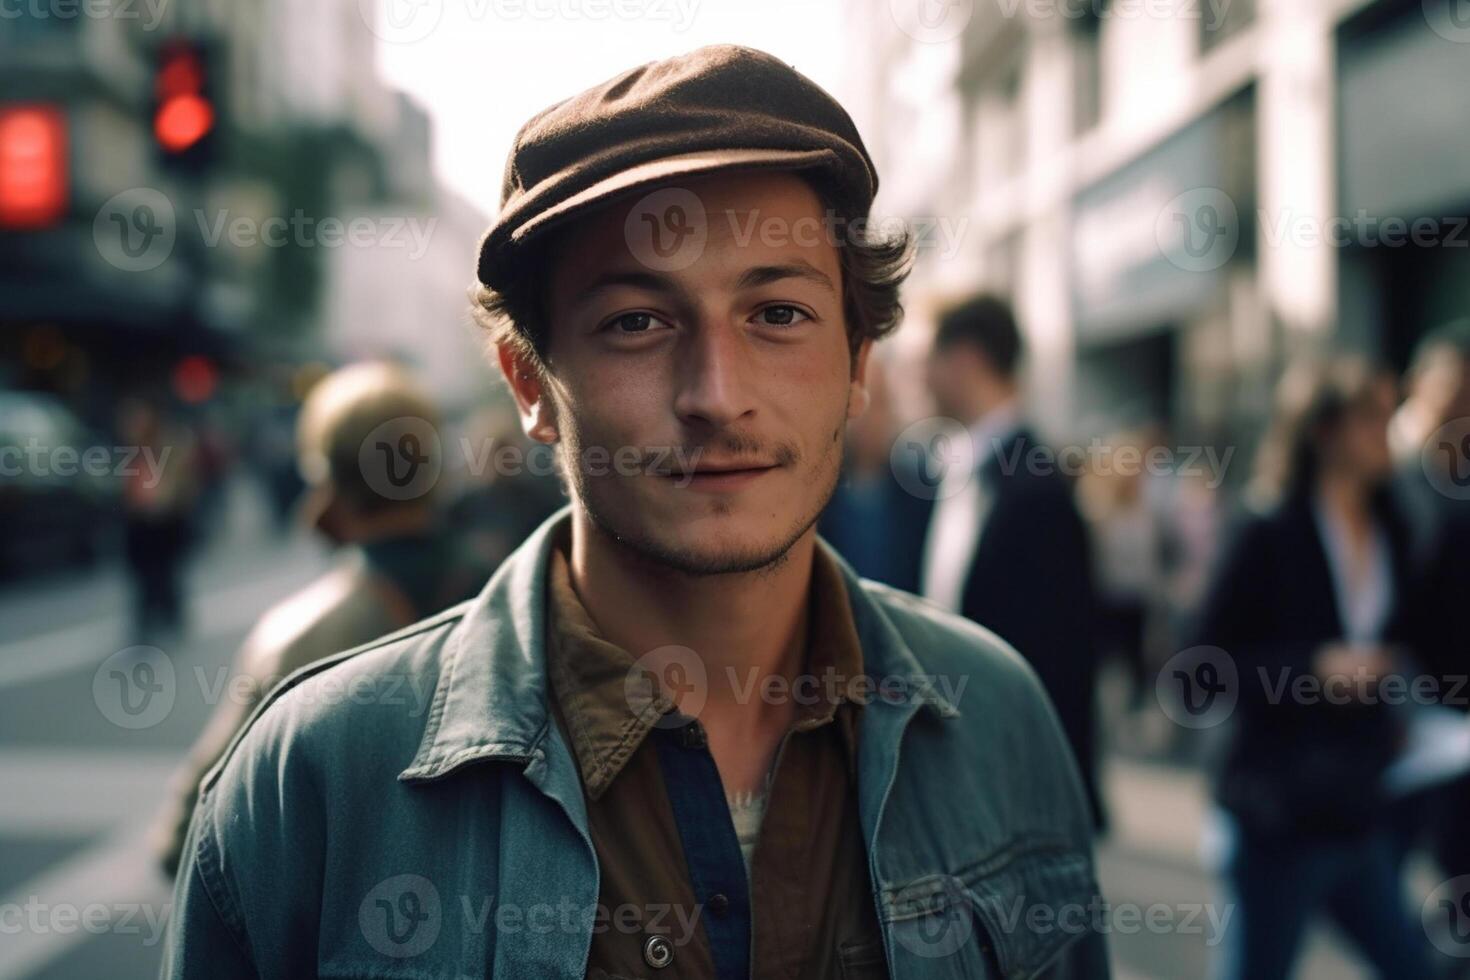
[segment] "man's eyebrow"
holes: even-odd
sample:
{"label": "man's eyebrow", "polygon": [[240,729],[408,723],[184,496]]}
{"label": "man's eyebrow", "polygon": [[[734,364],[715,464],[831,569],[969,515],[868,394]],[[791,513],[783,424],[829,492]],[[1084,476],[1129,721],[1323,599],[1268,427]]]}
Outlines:
{"label": "man's eyebrow", "polygon": [[[597,293],[603,290],[622,286],[675,295],[683,291],[672,277],[649,271],[627,269],[607,271],[598,275],[580,289],[574,303],[580,305],[588,301]],[[834,293],[836,289],[830,277],[805,261],[798,260],[790,263],[753,267],[742,273],[736,284],[737,290],[745,290],[792,278],[807,280]]]}
{"label": "man's eyebrow", "polygon": [[672,293],[678,292],[676,285],[668,277],[651,272],[636,270],[615,270],[600,274],[594,278],[580,290],[575,301],[577,305],[584,303],[599,291],[610,288],[624,286],[657,292]]}
{"label": "man's eyebrow", "polygon": [[745,271],[737,282],[737,289],[741,290],[753,288],[791,278],[804,279],[835,293],[836,289],[830,277],[805,261],[797,261],[785,264],[754,267]]}

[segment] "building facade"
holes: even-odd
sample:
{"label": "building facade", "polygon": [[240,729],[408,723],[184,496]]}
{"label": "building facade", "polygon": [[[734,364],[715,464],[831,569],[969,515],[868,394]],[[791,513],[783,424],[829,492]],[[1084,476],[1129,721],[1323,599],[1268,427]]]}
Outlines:
{"label": "building facade", "polygon": [[[1040,423],[1057,439],[1088,437],[1149,422],[1163,423],[1176,440],[1250,442],[1269,408],[1271,388],[1287,358],[1300,349],[1341,347],[1369,351],[1402,366],[1417,336],[1470,306],[1467,234],[1455,232],[1470,209],[1470,129],[1464,125],[1470,79],[1470,19],[1450,0],[978,0],[940,5],[896,0],[854,7],[849,24],[849,93],[859,125],[873,143],[884,182],[878,210],[926,219],[945,216],[965,229],[951,255],[922,249],[909,299],[919,326],[946,300],[983,287],[1013,299],[1031,342],[1028,378]],[[916,329],[901,357],[922,347],[923,329]]]}

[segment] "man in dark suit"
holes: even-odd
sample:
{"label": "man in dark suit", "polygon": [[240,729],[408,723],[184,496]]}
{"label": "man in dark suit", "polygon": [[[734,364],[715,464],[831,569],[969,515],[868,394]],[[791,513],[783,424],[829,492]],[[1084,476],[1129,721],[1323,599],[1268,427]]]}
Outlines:
{"label": "man in dark suit", "polygon": [[923,595],[995,631],[1030,661],[1053,700],[1075,754],[1100,829],[1104,821],[1095,772],[1094,698],[1096,671],[1093,585],[1087,531],[1074,502],[1072,485],[1054,457],[1027,426],[1019,390],[1018,368],[1022,353],[1021,336],[1009,306],[997,298],[980,295],[942,316],[929,361],[929,385],[940,412],[966,427],[973,449],[973,465],[948,469],[941,478],[927,524],[919,578]]}

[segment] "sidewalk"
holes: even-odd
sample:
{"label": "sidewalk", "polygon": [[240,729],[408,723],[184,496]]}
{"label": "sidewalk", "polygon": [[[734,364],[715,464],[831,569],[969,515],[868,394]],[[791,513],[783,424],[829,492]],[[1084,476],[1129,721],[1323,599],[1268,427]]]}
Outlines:
{"label": "sidewalk", "polygon": [[[224,525],[211,533],[191,556],[187,564],[186,592],[195,593],[217,586],[220,580],[238,578],[240,561],[259,567],[284,545],[292,549],[321,550],[305,533],[294,534],[288,539],[277,534],[260,486],[247,473],[231,477],[221,509]],[[127,585],[120,558],[112,556],[88,568],[49,572],[36,578],[8,581],[0,585],[0,617],[9,622],[38,622],[77,621],[79,614],[126,613]],[[19,639],[20,635],[10,631],[6,639]],[[18,620],[9,614],[18,612],[24,613]]]}
{"label": "sidewalk", "polygon": [[1111,824],[1107,847],[1120,852],[1177,865],[1182,870],[1205,874],[1204,848],[1208,813],[1208,792],[1205,777],[1199,770],[1165,764],[1155,764],[1114,756],[1105,761],[1103,777]]}
{"label": "sidewalk", "polygon": [[[0,785],[14,788],[0,803],[0,907],[39,911],[48,927],[0,936],[0,980],[69,980],[74,976],[156,977],[161,949],[157,942],[171,893],[143,839],[181,757],[212,709],[204,682],[225,674],[246,630],[268,606],[317,575],[329,560],[326,550],[304,533],[287,539],[274,535],[253,485],[242,481],[230,489],[223,529],[196,553],[185,582],[190,628],[175,655],[180,666],[176,700],[163,721],[135,730],[119,726],[99,710],[91,672],[114,652],[131,642],[125,575],[117,565],[67,579],[53,578],[0,593],[0,615],[17,625],[0,643]],[[105,927],[71,928],[83,912],[105,919]]]}
{"label": "sidewalk", "polygon": [[[1099,877],[1104,896],[1110,903],[1163,904],[1177,909],[1197,903],[1213,904],[1217,917],[1231,912],[1229,898],[1222,891],[1214,863],[1207,778],[1197,769],[1115,756],[1106,761],[1103,778],[1112,822],[1109,836],[1098,848]],[[1219,951],[1217,936],[1145,935],[1111,937],[1116,980],[1177,980],[1208,977]],[[1349,949],[1343,936],[1320,922],[1309,937],[1293,980],[1368,980],[1370,974]],[[1410,873],[1409,901],[1417,922],[1419,901],[1437,882],[1426,868],[1413,864]]]}
{"label": "sidewalk", "polygon": [[[7,624],[6,634],[0,641],[0,689],[26,684],[88,666],[129,642],[129,589],[125,570],[115,561],[75,574],[14,583],[0,592],[0,620]],[[230,485],[224,508],[224,527],[202,544],[186,565],[184,584],[191,635],[237,631],[247,625],[260,613],[260,595],[278,591],[273,582],[279,569],[318,569],[325,566],[327,549],[304,533],[285,538],[276,536],[257,485],[246,477],[237,477]]]}

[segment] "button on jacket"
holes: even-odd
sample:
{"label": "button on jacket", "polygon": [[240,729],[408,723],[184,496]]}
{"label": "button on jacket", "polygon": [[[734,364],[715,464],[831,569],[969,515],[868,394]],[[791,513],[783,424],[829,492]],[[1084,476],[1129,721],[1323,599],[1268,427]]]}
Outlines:
{"label": "button on jacket", "polygon": [[[789,694],[797,712],[776,752],[749,877],[725,790],[700,723],[675,712],[657,717],[629,696],[628,681],[637,664],[633,654],[602,637],[572,585],[565,542],[552,550],[548,582],[548,659],[554,709],[582,773],[591,837],[600,867],[599,917],[590,946],[589,977],[645,976],[647,939],[657,934],[670,940],[668,965],[658,975],[669,980],[741,977],[850,980],[884,977],[880,934],[869,879],[856,797],[859,725],[863,706],[846,679],[861,676],[864,661],[840,570],[825,549],[815,552],[807,610],[788,653],[803,667]],[[700,686],[726,685],[740,691],[750,678],[720,674]]]}
{"label": "button on jacket", "polygon": [[[601,874],[577,762],[553,717],[546,651],[547,581],[551,551],[570,518],[566,507],[541,526],[493,576],[478,597],[413,626],[294,673],[271,693],[205,780],[190,828],[175,894],[163,975],[171,978],[478,977],[579,979],[587,975]],[[957,977],[1106,978],[1087,807],[1061,729],[1031,669],[992,633],[915,597],[856,577],[840,557],[824,552],[840,571],[874,694],[863,707],[857,764],[857,809],[887,973],[898,980]],[[650,935],[641,977],[657,978],[668,949]]]}

